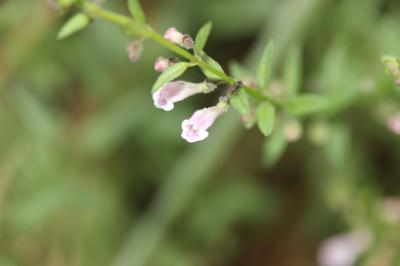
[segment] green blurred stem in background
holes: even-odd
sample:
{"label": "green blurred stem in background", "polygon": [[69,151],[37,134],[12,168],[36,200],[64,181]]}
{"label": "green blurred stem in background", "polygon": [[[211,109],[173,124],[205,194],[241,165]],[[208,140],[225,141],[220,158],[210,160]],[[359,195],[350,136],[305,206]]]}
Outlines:
{"label": "green blurred stem in background", "polygon": [[[81,8],[89,15],[94,18],[101,18],[119,25],[125,29],[133,29],[136,33],[145,38],[150,38],[161,45],[197,65],[207,70],[232,86],[237,81],[204,61],[176,45],[170,42],[148,25],[140,23],[129,17],[113,12],[106,10],[91,2],[81,2]],[[248,86],[242,86],[243,89],[251,96],[261,101],[268,101],[277,106],[282,108],[282,104],[275,100],[259,92],[255,89]]]}

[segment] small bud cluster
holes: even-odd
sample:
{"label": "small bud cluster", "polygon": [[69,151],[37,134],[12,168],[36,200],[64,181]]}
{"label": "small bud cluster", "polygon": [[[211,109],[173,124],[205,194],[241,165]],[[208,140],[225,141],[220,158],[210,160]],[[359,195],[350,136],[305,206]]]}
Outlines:
{"label": "small bud cluster", "polygon": [[[210,81],[206,80],[200,83],[195,83],[179,80],[168,82],[162,85],[161,88],[153,93],[153,99],[155,107],[166,111],[170,111],[174,108],[174,104],[196,94],[204,94],[212,92],[217,88],[216,84]],[[182,138],[191,143],[203,140],[207,138],[209,134],[208,130],[219,116],[226,112],[229,106],[227,98],[220,98],[220,99],[217,105],[196,111],[189,119],[185,119],[181,124],[182,130]],[[180,33],[176,28],[172,27],[165,32],[164,38],[174,43],[187,49],[191,49],[195,46],[193,40],[189,35]],[[172,58],[158,57],[154,65],[155,72],[163,72],[173,65],[178,63],[178,59]]]}

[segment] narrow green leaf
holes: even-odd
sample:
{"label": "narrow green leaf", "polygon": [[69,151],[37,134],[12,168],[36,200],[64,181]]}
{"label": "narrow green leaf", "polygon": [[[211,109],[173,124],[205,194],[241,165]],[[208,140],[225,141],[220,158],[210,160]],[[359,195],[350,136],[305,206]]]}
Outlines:
{"label": "narrow green leaf", "polygon": [[68,20],[64,25],[59,32],[57,37],[59,40],[67,37],[85,28],[90,22],[90,18],[86,15],[82,13],[78,13]]}
{"label": "narrow green leaf", "polygon": [[271,103],[267,102],[263,102],[265,103],[261,103],[256,112],[257,123],[260,130],[265,136],[269,136],[272,132],[274,127],[275,119],[275,109],[274,107]]}
{"label": "narrow green leaf", "polygon": [[273,43],[274,42],[270,41],[265,48],[261,57],[261,59],[259,63],[257,74],[257,80],[258,84],[262,90],[265,90],[269,83],[271,78],[272,73],[273,57]]}
{"label": "narrow green leaf", "polygon": [[157,80],[153,86],[152,91],[153,92],[157,91],[162,85],[175,79],[182,75],[188,68],[191,64],[186,62],[181,62],[171,66],[164,72],[159,76]]}
{"label": "narrow green leaf", "polygon": [[302,94],[295,98],[289,100],[284,103],[285,108],[291,113],[298,116],[310,114],[322,111],[328,108],[329,104],[329,102],[327,98],[323,96],[312,94]]}
{"label": "narrow green leaf", "polygon": [[302,71],[301,66],[302,62],[301,57],[301,52],[299,48],[295,46],[290,52],[284,63],[283,81],[285,86],[285,95],[290,98],[295,96],[298,92],[301,84],[301,79]]}
{"label": "narrow green leaf", "polygon": [[282,131],[282,130],[277,128],[271,136],[267,139],[266,140],[264,144],[263,149],[262,159],[264,166],[268,167],[268,168],[273,166],[282,156],[287,146],[287,142]]}
{"label": "narrow green leaf", "polygon": [[242,115],[249,115],[251,111],[250,108],[250,104],[249,99],[247,93],[243,90],[239,89],[239,91],[232,95],[230,99],[230,103],[232,107],[236,110]]}
{"label": "narrow green leaf", "polygon": [[195,47],[198,51],[202,51],[203,50],[205,46],[209,36],[212,28],[212,24],[211,22],[207,22],[206,24],[201,27],[196,36],[195,41]]}
{"label": "narrow green leaf", "polygon": [[[224,73],[224,71],[220,64],[212,58],[203,52],[201,57],[205,62],[218,70],[223,73]],[[201,68],[202,71],[207,78],[211,80],[220,80],[220,77],[209,71],[207,69]]]}
{"label": "narrow green leaf", "polygon": [[145,21],[145,15],[143,10],[138,0],[128,0],[128,4],[129,10],[132,16],[137,20],[144,23]]}

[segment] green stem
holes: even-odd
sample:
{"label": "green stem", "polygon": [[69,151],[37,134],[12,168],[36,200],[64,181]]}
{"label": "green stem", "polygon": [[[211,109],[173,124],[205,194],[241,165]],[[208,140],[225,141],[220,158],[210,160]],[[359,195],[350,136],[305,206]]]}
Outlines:
{"label": "green stem", "polygon": [[[150,38],[161,45],[184,58],[215,75],[227,83],[231,85],[238,81],[212,66],[208,64],[200,58],[195,56],[184,49],[174,44],[167,40],[160,34],[154,30],[150,26],[140,25],[133,19],[127,16],[121,15],[104,9],[94,3],[85,1],[81,4],[81,8],[89,15],[94,18],[101,18],[119,25],[122,27],[127,27],[131,26],[136,28],[140,27],[142,29],[141,34],[144,37]],[[251,96],[261,101],[269,101],[278,107],[282,107],[282,104],[275,100],[259,92],[255,89],[248,86],[241,87]]]}
{"label": "green stem", "polygon": [[121,15],[117,13],[106,10],[95,4],[91,2],[83,1],[85,2],[81,3],[81,7],[87,14],[93,18],[101,18],[109,21],[119,25],[123,27],[135,23],[131,18],[127,16]]}
{"label": "green stem", "polygon": [[202,60],[188,52],[184,49],[174,44],[167,40],[161,35],[155,31],[151,29],[150,28],[149,37],[168,49],[174,52],[192,62],[207,70],[213,74],[217,76],[222,80],[226,81],[228,84],[232,84],[236,82],[237,81],[224,73],[211,66]]}

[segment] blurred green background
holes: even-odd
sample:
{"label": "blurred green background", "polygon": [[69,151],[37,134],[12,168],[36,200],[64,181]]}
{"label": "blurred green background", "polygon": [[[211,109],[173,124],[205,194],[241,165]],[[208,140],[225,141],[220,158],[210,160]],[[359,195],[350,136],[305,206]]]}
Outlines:
{"label": "blurred green background", "polygon": [[[195,97],[178,104],[171,113],[154,108],[150,91],[157,76],[152,67],[156,57],[170,53],[156,44],[147,41],[143,57],[135,64],[129,62],[125,49],[129,41],[116,26],[97,20],[90,27],[66,40],[56,41],[57,31],[73,12],[60,13],[41,0],[1,0],[0,5],[0,266],[84,266],[88,265],[147,266],[292,266],[329,265],[318,263],[318,253],[324,240],[334,235],[361,229],[370,233],[372,240],[355,264],[373,266],[400,265],[400,203],[400,138],[387,128],[387,118],[400,110],[400,93],[380,61],[383,54],[400,55],[400,1],[393,0],[141,0],[151,25],[161,33],[172,25],[192,35],[207,21],[213,21],[214,27],[206,51],[225,66],[234,60],[253,68],[265,43],[273,38],[276,48],[275,54],[274,85],[281,86],[285,62],[293,46],[300,47],[302,56],[302,92],[316,92],[329,96],[334,103],[327,112],[302,119],[302,137],[294,143],[287,143],[282,132],[276,131],[273,137],[277,152],[273,152],[257,130],[244,130],[234,111],[222,117],[211,130],[208,140],[190,145],[180,138],[180,123],[197,109],[215,104],[215,95]],[[128,15],[126,0],[110,0],[103,6]],[[194,70],[185,76],[188,80],[202,81],[203,77]]]}

